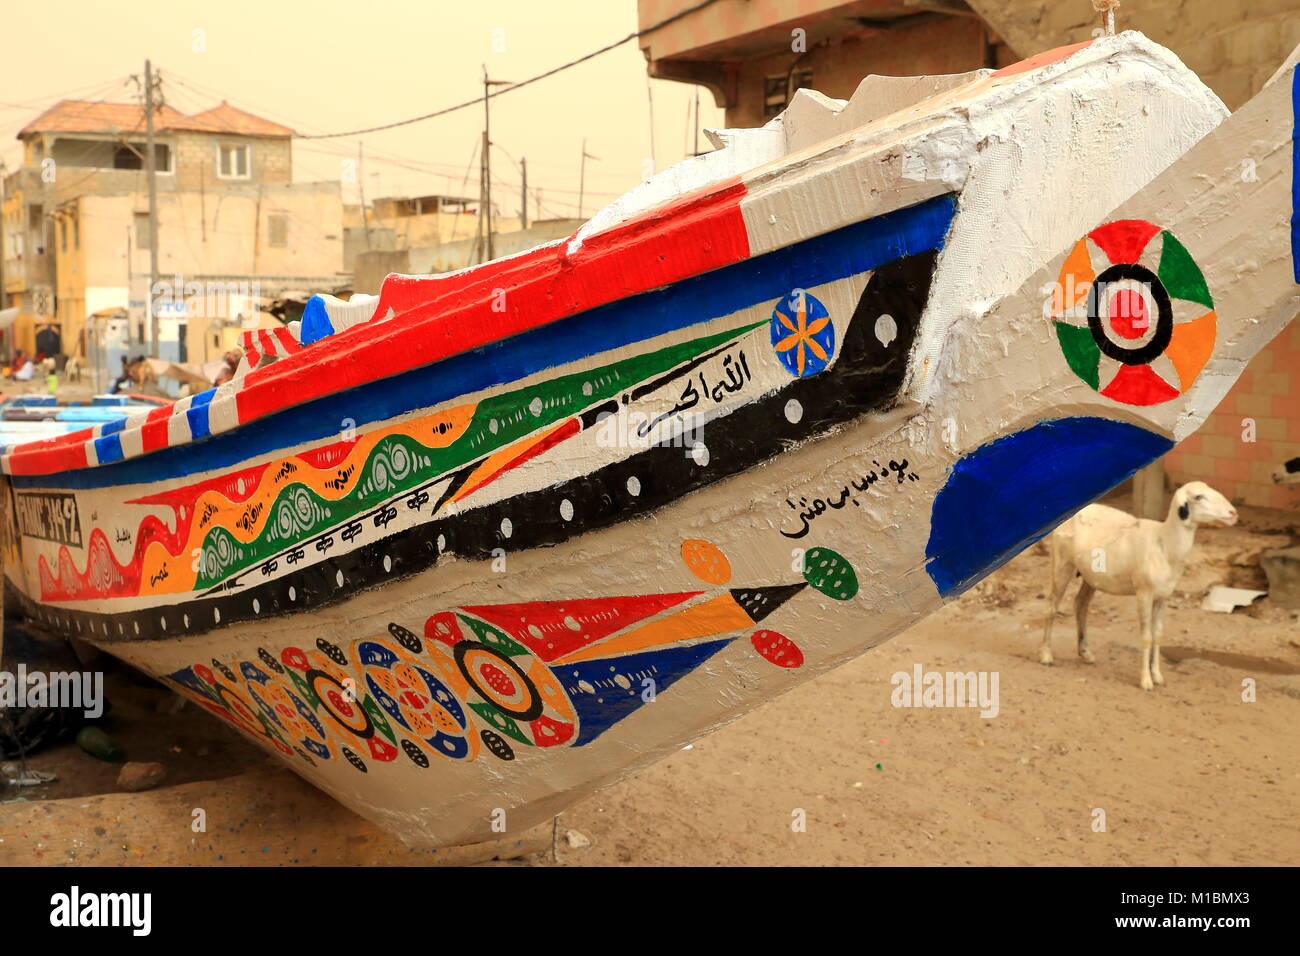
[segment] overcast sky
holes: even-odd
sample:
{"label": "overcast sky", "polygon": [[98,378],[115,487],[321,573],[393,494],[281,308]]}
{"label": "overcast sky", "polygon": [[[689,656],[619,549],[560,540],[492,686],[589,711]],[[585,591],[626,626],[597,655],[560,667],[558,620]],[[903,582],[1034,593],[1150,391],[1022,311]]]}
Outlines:
{"label": "overcast sky", "polygon": [[[161,0],[44,0],[6,6],[0,56],[0,155],[12,169],[21,155],[14,134],[43,109],[63,97],[130,101],[138,92],[127,76],[141,73],[146,56],[160,69],[168,104],[188,114],[225,100],[306,134],[349,130],[402,119],[481,95],[482,63],[494,78],[518,81],[576,58],[636,30],[636,0],[368,0],[225,0],[221,3]],[[683,159],[692,147],[695,86],[647,79],[645,61],[635,40],[586,63],[492,102],[494,199],[507,215],[517,211],[520,174],[507,156],[528,158],[529,188],[540,187],[547,215],[576,215],[581,145],[599,159],[587,162],[585,215],[640,181],[652,152],[650,115],[653,100],[653,154],[659,169]],[[478,195],[477,159],[468,167],[482,131],[482,108],[477,106],[448,116],[364,137],[295,142],[295,180],[339,180],[342,158],[357,156],[358,141],[364,142],[363,182],[367,197],[428,193]],[[721,126],[722,113],[706,92],[700,96],[702,126]]]}

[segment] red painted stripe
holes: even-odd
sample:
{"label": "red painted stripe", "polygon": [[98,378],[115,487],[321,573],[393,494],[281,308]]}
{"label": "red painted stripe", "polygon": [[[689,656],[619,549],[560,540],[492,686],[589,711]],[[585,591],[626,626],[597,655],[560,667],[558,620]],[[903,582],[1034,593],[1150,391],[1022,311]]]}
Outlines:
{"label": "red painted stripe", "polygon": [[86,467],[88,463],[86,451],[86,443],[83,441],[76,444],[42,449],[22,445],[22,451],[12,453],[9,457],[9,473],[17,475],[26,474],[46,474]]}
{"label": "red painted stripe", "polygon": [[1075,44],[1052,49],[1005,67],[991,74],[991,78],[997,78],[1020,74],[1063,60],[1090,45],[1094,41],[1090,40]]}
{"label": "red painted stripe", "polygon": [[259,351],[264,354],[276,354],[275,342],[268,330],[258,330],[257,332],[259,347]]}
{"label": "red painted stripe", "polygon": [[52,438],[21,443],[16,446],[16,451],[11,453],[24,453],[30,450],[43,450],[81,443],[94,438],[94,426],[88,426],[82,429]]}
{"label": "red painted stripe", "polygon": [[[393,310],[394,318],[378,327],[364,323],[326,339],[305,352],[297,342],[288,357],[248,374],[235,400],[240,423],[319,397],[426,365],[597,307],[746,259],[749,254],[748,236],[739,204],[747,190],[738,177],[709,187],[642,214],[586,240],[576,254],[568,255],[568,239],[528,254],[500,260],[451,277],[391,277],[385,282],[375,314],[382,316]],[[85,442],[94,436],[23,444],[8,456],[11,474],[44,474],[87,466]],[[141,430],[143,452],[165,447],[173,402],[155,408]],[[255,343],[264,336],[269,353],[276,350],[267,330],[246,330],[241,334],[250,369],[255,369],[262,356]]]}
{"label": "red painted stripe", "polygon": [[527,448],[496,471],[486,476],[479,483],[455,496],[459,499],[465,498],[494,481],[509,471],[552,448],[581,431],[581,423],[577,418],[569,420],[536,443]]}
{"label": "red painted stripe", "polygon": [[446,278],[389,277],[383,287],[375,314],[382,316],[392,309],[395,317],[379,326],[363,324],[319,342],[310,349],[248,374],[236,400],[241,424],[283,408],[432,363],[596,307],[740,261],[749,255],[748,237],[739,204],[746,190],[737,178],[679,199],[588,239],[574,255],[568,255],[567,241]]}
{"label": "red painted stripe", "polygon": [[286,354],[290,354],[301,350],[301,345],[293,336],[292,332],[286,328],[282,327],[274,330],[274,335],[277,340],[282,351]]}
{"label": "red painted stripe", "polygon": [[172,406],[161,406],[150,411],[141,429],[142,447],[142,452],[146,453],[168,445],[168,423],[172,413]]}
{"label": "red painted stripe", "polygon": [[244,331],[241,335],[244,353],[250,369],[256,367],[260,360],[260,354],[257,347],[256,330]]}

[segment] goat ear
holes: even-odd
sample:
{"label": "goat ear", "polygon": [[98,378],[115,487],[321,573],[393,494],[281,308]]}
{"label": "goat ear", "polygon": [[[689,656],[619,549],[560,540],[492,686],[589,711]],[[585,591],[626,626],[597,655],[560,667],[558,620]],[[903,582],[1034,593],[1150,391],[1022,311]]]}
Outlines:
{"label": "goat ear", "polygon": [[1190,514],[1190,509],[1187,503],[1185,502],[1179,506],[1178,514],[1182,520],[1187,520]]}

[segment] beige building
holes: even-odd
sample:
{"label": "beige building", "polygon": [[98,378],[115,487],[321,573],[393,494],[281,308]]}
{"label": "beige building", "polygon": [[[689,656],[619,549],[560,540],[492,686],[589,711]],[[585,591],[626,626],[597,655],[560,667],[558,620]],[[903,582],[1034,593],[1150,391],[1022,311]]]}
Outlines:
{"label": "beige building", "polygon": [[[339,183],[292,184],[291,130],[224,104],[188,117],[164,106],[155,111],[159,287],[152,298],[159,305],[161,357],[200,363],[232,345],[242,324],[274,321],[259,312],[263,304],[289,290],[331,291],[345,285],[343,204]],[[24,146],[23,167],[5,178],[3,212],[4,285],[0,306],[18,306],[19,316],[5,345],[33,352],[58,340],[59,351],[91,360],[86,319],[93,314],[125,313],[130,320],[97,332],[112,368],[118,354],[143,352],[149,305],[149,223],[145,155],[145,118],[142,106],[63,100],[34,119],[18,135]]]}

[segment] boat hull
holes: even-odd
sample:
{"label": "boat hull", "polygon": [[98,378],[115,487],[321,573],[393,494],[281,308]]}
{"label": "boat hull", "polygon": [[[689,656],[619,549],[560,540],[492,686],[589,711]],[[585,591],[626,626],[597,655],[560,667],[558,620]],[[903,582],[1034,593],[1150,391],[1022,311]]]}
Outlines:
{"label": "boat hull", "polygon": [[[218,396],[76,449],[52,445],[10,460],[8,581],[36,625],[90,641],[154,675],[274,753],[305,778],[412,843],[447,846],[532,827],[581,797],[906,629],[1161,454],[1203,421],[1251,356],[1294,317],[1297,300],[1281,211],[1293,209],[1277,149],[1263,149],[1258,181],[1231,181],[1234,137],[1276,138],[1282,96],[1277,83],[1121,208],[1080,221],[1059,249],[1042,229],[1039,268],[985,275],[968,260],[974,214],[941,182],[909,183],[862,200],[869,213],[780,243],[752,223],[725,204],[688,202],[676,215],[718,212],[696,235],[743,227],[692,258],[723,263],[656,285],[667,266],[657,260],[636,293],[538,325],[522,311],[517,332],[421,364],[402,354],[384,378],[330,359],[346,390],[303,386],[308,399],[223,429]],[[846,146],[822,185],[799,163],[785,173],[795,214],[833,184],[899,163],[898,149]],[[373,358],[377,342],[437,355],[447,340],[478,342],[453,316],[416,334],[351,328]],[[1228,255],[1229,202],[1268,222]],[[1112,304],[1136,296],[1153,322],[1137,329]],[[1187,187],[1210,169],[1226,193],[1189,199]],[[568,295],[574,281],[562,249],[554,295]],[[97,465],[73,470],[45,467],[75,452]],[[623,233],[644,258],[657,250],[636,245],[643,223]],[[549,308],[534,282],[529,307]]]}

